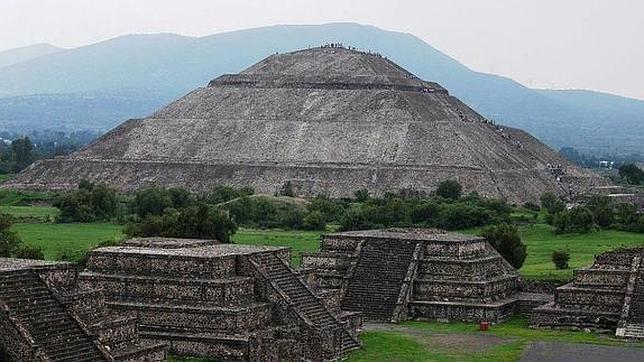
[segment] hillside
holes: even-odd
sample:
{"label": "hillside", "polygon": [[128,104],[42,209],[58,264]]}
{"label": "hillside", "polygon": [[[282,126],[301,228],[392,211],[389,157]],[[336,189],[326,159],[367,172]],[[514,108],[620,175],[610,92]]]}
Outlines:
{"label": "hillside", "polygon": [[[88,118],[92,118],[91,127],[101,122],[107,130],[127,118],[150,113],[170,99],[180,96],[220,74],[237,72],[269,54],[320,45],[326,42],[340,42],[363,49],[378,51],[421,78],[438,82],[456,96],[485,116],[505,124],[526,130],[553,147],[572,146],[584,152],[605,153],[643,153],[644,134],[641,130],[644,123],[644,102],[600,93],[593,93],[592,99],[577,91],[546,91],[530,89],[508,78],[475,72],[412,35],[381,30],[375,27],[344,23],[344,24],[276,26],[224,33],[198,38],[166,34],[124,36],[88,46],[61,51],[0,69],[0,97],[24,96],[0,104],[0,128],[19,126],[27,129],[50,123],[42,118],[64,120],[67,128],[84,128],[90,126]],[[80,94],[91,93],[100,98],[105,89],[110,89],[109,102],[96,100],[93,105],[75,102],[74,114],[95,116],[75,116],[71,118],[56,112],[44,112],[38,107],[33,107],[33,95],[48,95],[50,102],[56,102],[57,94]],[[146,99],[145,104],[130,101],[134,99]],[[128,89],[128,93],[119,97],[120,89]],[[52,106],[61,110],[68,108]]]}
{"label": "hillside", "polygon": [[24,47],[0,51],[0,68],[23,62],[43,56],[55,53],[61,51],[62,49],[46,43],[41,43]]}

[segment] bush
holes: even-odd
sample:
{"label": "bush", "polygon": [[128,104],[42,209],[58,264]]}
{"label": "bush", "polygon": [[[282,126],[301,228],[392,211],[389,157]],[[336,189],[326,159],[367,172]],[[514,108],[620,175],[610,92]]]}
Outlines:
{"label": "bush", "polygon": [[491,223],[495,218],[494,212],[481,206],[468,203],[455,203],[453,204],[443,204],[434,223],[435,226],[445,229],[450,230],[462,229],[486,225]]}
{"label": "bush", "polygon": [[344,214],[340,221],[340,231],[363,230],[373,229],[376,226],[368,220],[363,211],[361,207],[354,207],[348,209]]}
{"label": "bush", "polygon": [[278,193],[279,196],[282,196],[295,197],[295,192],[291,181],[286,181],[281,187]]}
{"label": "bush", "polygon": [[226,202],[245,196],[254,195],[254,190],[248,187],[240,188],[236,188],[229,186],[220,185],[215,187],[208,195],[206,198],[206,202],[212,204],[218,204]]}
{"label": "bush", "polygon": [[565,210],[565,203],[557,196],[553,193],[544,193],[541,197],[540,202],[541,200],[541,208],[547,211],[546,218],[546,222],[551,225],[554,221],[554,217],[556,214]]}
{"label": "bush", "polygon": [[561,234],[562,233],[587,233],[594,230],[595,226],[592,213],[587,207],[576,207],[569,210],[565,210],[555,215],[554,220],[555,233]]}
{"label": "bush", "polygon": [[514,268],[519,269],[523,264],[527,256],[526,245],[522,243],[517,228],[514,226],[506,224],[500,224],[498,225],[490,226],[483,230],[482,234],[505,260],[509,262]]}
{"label": "bush", "polygon": [[132,222],[126,225],[125,230],[125,234],[131,237],[148,237],[153,236],[182,238],[215,239],[221,242],[226,243],[230,242],[230,236],[236,231],[237,226],[229,217],[225,212],[216,209],[204,204],[199,204],[181,209],[167,209],[165,213],[161,215],[148,214],[143,218],[136,222]]}
{"label": "bush", "polygon": [[568,269],[569,267],[568,263],[570,259],[570,256],[568,252],[563,250],[556,250],[558,251],[553,251],[551,258],[557,269]]}
{"label": "bush", "polygon": [[525,209],[537,212],[541,211],[540,210],[540,206],[532,202],[526,202],[523,206]]}
{"label": "bush", "polygon": [[117,192],[103,184],[93,184],[87,181],[81,181],[77,190],[73,192],[63,195],[57,198],[53,205],[60,209],[59,222],[88,222],[109,220],[119,215],[119,202]]}
{"label": "bush", "polygon": [[437,188],[436,193],[437,195],[447,199],[452,199],[454,200],[460,198],[462,191],[462,186],[457,181],[453,180],[447,180],[440,183]]}
{"label": "bush", "polygon": [[310,201],[307,205],[307,210],[311,213],[316,211],[321,213],[327,221],[339,221],[341,218],[344,211],[343,206],[339,203],[335,201],[330,199],[326,196],[318,195]]}
{"label": "bush", "polygon": [[228,211],[231,217],[237,224],[249,227],[266,228],[301,229],[304,223],[304,217],[307,215],[305,207],[289,200],[283,200],[272,197],[259,196],[257,197],[244,197],[220,206],[220,208]]}
{"label": "bush", "polygon": [[11,230],[13,223],[13,218],[9,215],[0,213],[0,257],[12,257],[19,247],[22,242],[15,231]]}
{"label": "bush", "polygon": [[363,188],[354,192],[354,198],[356,202],[363,203],[370,199],[370,194],[368,190]]}
{"label": "bush", "polygon": [[23,259],[44,260],[45,258],[41,248],[32,246],[20,246],[16,251],[14,256],[17,258]]}
{"label": "bush", "polygon": [[326,217],[322,212],[318,211],[312,211],[303,219],[303,223],[302,228],[305,230],[325,230],[326,226]]}
{"label": "bush", "polygon": [[162,215],[166,209],[171,208],[174,206],[173,200],[169,192],[161,188],[155,187],[148,187],[137,191],[131,205],[133,211],[141,218],[143,218],[149,215]]}
{"label": "bush", "polygon": [[600,227],[605,228],[610,226],[614,221],[614,213],[613,208],[610,201],[608,197],[600,196],[593,196],[588,201],[585,206],[590,210],[593,215],[593,219],[596,224]]}

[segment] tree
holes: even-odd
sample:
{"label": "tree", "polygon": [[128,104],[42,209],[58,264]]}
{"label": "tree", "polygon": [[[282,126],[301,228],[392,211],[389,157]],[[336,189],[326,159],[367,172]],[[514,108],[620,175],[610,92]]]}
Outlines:
{"label": "tree", "polygon": [[555,216],[553,224],[555,228],[555,233],[587,233],[591,231],[595,228],[595,225],[592,212],[587,207],[576,207],[569,210],[562,211]]}
{"label": "tree", "polygon": [[0,257],[12,257],[19,247],[22,242],[15,231],[11,230],[13,223],[13,218],[9,215],[0,213]]}
{"label": "tree", "polygon": [[542,194],[540,200],[542,209],[545,209],[547,213],[546,216],[546,223],[552,224],[554,220],[556,214],[565,210],[565,203],[557,196],[553,193],[550,192]]}
{"label": "tree", "polygon": [[318,211],[313,211],[304,217],[302,228],[305,230],[325,230],[326,226],[326,217],[322,212]]}
{"label": "tree", "polygon": [[154,236],[184,238],[215,239],[221,242],[226,243],[230,242],[231,235],[235,233],[237,229],[237,225],[231,220],[226,212],[202,203],[201,203],[179,210],[175,209],[166,209],[162,215],[157,215],[149,213],[138,221],[133,221],[127,224],[124,231],[126,235],[133,237],[147,237]]}
{"label": "tree", "polygon": [[64,222],[87,222],[103,220],[107,220],[118,215],[119,207],[118,197],[115,191],[105,185],[101,184],[96,185],[86,181],[81,181],[77,190],[58,197],[53,205],[60,209],[59,221]]}
{"label": "tree", "polygon": [[212,191],[208,194],[207,198],[207,202],[214,205],[222,203],[245,196],[254,194],[254,190],[251,188],[239,188],[239,189],[229,186],[219,185],[214,187]]}
{"label": "tree", "polygon": [[449,199],[456,199],[460,198],[462,191],[462,187],[458,181],[454,180],[447,180],[440,183],[439,184],[436,191],[436,194],[444,198]]}
{"label": "tree", "polygon": [[18,172],[24,169],[30,165],[34,160],[33,149],[33,145],[28,137],[24,137],[12,141],[11,145],[13,158],[15,163],[14,168],[14,172]]}
{"label": "tree", "polygon": [[356,202],[363,203],[369,200],[370,196],[369,192],[367,189],[363,188],[364,189],[360,189],[354,192],[354,197]]}
{"label": "tree", "polygon": [[639,168],[634,164],[627,164],[619,167],[619,174],[621,178],[625,180],[628,184],[638,185],[644,182],[644,171]]}
{"label": "tree", "polygon": [[133,211],[142,219],[148,215],[162,215],[165,210],[174,206],[173,201],[167,191],[157,187],[150,187],[137,191],[133,200],[132,207]]}
{"label": "tree", "polygon": [[570,259],[570,255],[567,251],[561,250],[556,250],[558,251],[553,251],[551,258],[557,269],[565,269],[570,268],[568,264]]}
{"label": "tree", "polygon": [[608,197],[602,196],[592,196],[585,206],[592,212],[594,221],[598,226],[604,228],[609,227],[613,223],[614,217],[614,213],[613,208],[610,201]]}
{"label": "tree", "polygon": [[485,228],[482,234],[505,260],[509,262],[514,268],[519,269],[523,264],[527,256],[526,245],[522,243],[521,239],[515,226],[506,224],[500,224]]}

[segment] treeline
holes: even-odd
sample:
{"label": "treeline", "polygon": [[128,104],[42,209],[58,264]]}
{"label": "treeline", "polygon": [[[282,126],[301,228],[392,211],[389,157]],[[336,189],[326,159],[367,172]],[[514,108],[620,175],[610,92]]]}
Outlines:
{"label": "treeline", "polygon": [[594,196],[582,205],[578,205],[568,208],[564,202],[552,193],[547,193],[541,196],[541,206],[545,213],[545,218],[546,222],[554,226],[555,233],[586,233],[601,229],[610,229],[634,232],[640,233],[644,233],[644,215],[639,211],[635,205],[626,203],[613,203],[608,197],[600,196]]}
{"label": "treeline", "polygon": [[51,158],[58,156],[66,155],[75,151],[95,138],[97,134],[89,131],[75,132],[68,134],[56,131],[40,132],[35,131],[27,135],[18,135],[5,132],[0,132],[0,174],[8,174],[20,172],[38,159]]}

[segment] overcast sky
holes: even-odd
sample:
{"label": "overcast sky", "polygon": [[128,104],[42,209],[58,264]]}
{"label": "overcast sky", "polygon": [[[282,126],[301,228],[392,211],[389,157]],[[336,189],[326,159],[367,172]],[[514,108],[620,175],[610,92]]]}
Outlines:
{"label": "overcast sky", "polygon": [[568,88],[583,88],[604,91],[644,99],[644,0],[420,0],[416,1],[344,0],[307,1],[303,0],[242,1],[190,0],[0,0],[0,50],[44,42],[63,47],[75,47],[125,34],[167,32],[198,36],[220,32],[276,24],[314,24],[343,21],[374,25],[381,28],[411,33],[475,70],[507,76],[531,87]]}

